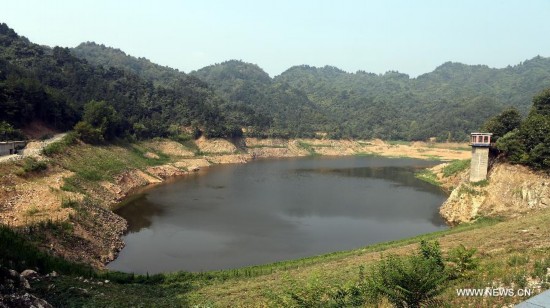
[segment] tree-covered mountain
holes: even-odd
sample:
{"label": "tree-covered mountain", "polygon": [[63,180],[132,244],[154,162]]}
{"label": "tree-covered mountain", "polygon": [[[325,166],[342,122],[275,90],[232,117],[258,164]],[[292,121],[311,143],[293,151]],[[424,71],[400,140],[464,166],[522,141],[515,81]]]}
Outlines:
{"label": "tree-covered mountain", "polygon": [[93,65],[105,67],[105,68],[114,67],[127,70],[145,79],[153,82],[157,86],[170,86],[179,80],[186,79],[186,74],[170,67],[158,65],[143,57],[137,58],[127,54],[119,49],[108,47],[102,44],[97,44],[94,42],[85,42],[71,49],[72,53],[78,57],[86,60]]}
{"label": "tree-covered mountain", "polygon": [[[71,50],[74,55],[89,62],[94,65],[107,69],[113,67],[135,74],[159,87],[169,88],[179,91],[180,83],[184,83],[189,80],[198,80],[197,78],[171,68],[155,64],[144,58],[138,58],[128,55],[119,49],[108,47],[91,42],[87,42],[79,45]],[[250,131],[268,132],[273,125],[273,118],[246,105],[239,102],[217,99],[215,105],[228,121],[234,125],[241,127],[248,127]]]}
{"label": "tree-covered mountain", "polygon": [[165,136],[174,133],[177,127],[197,127],[209,136],[239,136],[242,127],[251,136],[307,137],[323,131],[331,138],[371,138],[421,140],[436,136],[440,140],[465,140],[469,132],[478,129],[486,119],[509,107],[515,107],[524,115],[528,111],[532,96],[550,85],[550,59],[537,56],[518,65],[497,69],[481,65],[470,65],[448,62],[438,67],[432,72],[413,78],[399,72],[391,71],[381,75],[359,71],[352,74],[331,66],[318,68],[305,65],[292,67],[273,79],[257,65],[233,60],[209,66],[187,74],[171,68],[155,64],[144,58],[133,57],[120,50],[89,42],[72,49],[43,47],[30,42],[3,24],[0,28],[0,109],[0,120],[20,128],[34,118],[66,130],[83,118],[84,106],[91,101],[106,101],[118,114],[112,119],[119,119],[116,135],[130,134],[139,137]]}
{"label": "tree-covered mountain", "polygon": [[260,114],[266,115],[272,120],[271,131],[270,135],[296,136],[313,135],[313,132],[327,130],[328,121],[322,110],[308,99],[304,92],[297,89],[284,82],[277,82],[257,65],[235,60],[231,60],[218,64],[211,65],[190,73],[211,85],[217,93],[227,100],[236,104],[250,107]]}
{"label": "tree-covered mountain", "polygon": [[516,107],[524,113],[529,109],[531,97],[550,84],[550,58],[536,57],[518,65],[501,69],[495,69],[479,65],[467,65],[449,62],[440,66],[433,71],[412,79],[407,75],[392,71],[379,75],[364,72],[348,73],[331,66],[319,68],[304,65],[292,67],[275,78],[275,82],[285,82],[295,88],[304,92],[312,102],[323,108],[333,121],[340,124],[340,131],[344,136],[363,137],[375,137],[418,140],[422,140],[435,135],[441,140],[450,138],[460,140],[465,138],[469,132],[480,127],[485,120],[510,106]]}
{"label": "tree-covered mountain", "polygon": [[171,133],[177,133],[179,127],[195,127],[210,136],[232,136],[238,128],[221,114],[218,107],[221,99],[203,82],[195,77],[187,76],[175,79],[171,88],[155,87],[152,81],[147,80],[129,71],[117,68],[92,65],[85,60],[75,57],[68,48],[39,46],[18,35],[5,24],[0,24],[0,111],[0,122],[6,122],[16,127],[23,127],[33,120],[41,120],[59,129],[70,129],[82,118],[85,105],[92,101],[105,101],[116,113],[115,136],[131,135],[141,138],[167,135]]}

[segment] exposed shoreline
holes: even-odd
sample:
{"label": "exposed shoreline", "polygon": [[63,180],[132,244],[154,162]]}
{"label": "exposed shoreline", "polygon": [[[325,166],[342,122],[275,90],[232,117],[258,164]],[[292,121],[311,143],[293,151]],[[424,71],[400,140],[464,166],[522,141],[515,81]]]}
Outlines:
{"label": "exposed shoreline", "polygon": [[[314,155],[327,156],[363,156],[377,155],[387,157],[405,157],[421,159],[451,160],[468,158],[470,154],[465,145],[454,144],[400,143],[391,144],[380,140],[365,141],[304,139],[292,140],[247,138],[235,143],[220,139],[209,140],[200,139],[195,142],[200,154],[196,155],[180,144],[172,141],[164,140],[150,142],[152,148],[157,149],[159,154],[167,155],[170,159],[168,163],[142,168],[135,168],[123,171],[106,180],[96,182],[83,193],[65,192],[61,190],[67,178],[72,176],[72,172],[56,166],[42,176],[11,185],[0,187],[16,196],[0,199],[0,209],[8,209],[0,211],[0,223],[20,227],[30,224],[26,213],[35,200],[40,200],[45,209],[39,208],[41,215],[32,217],[31,224],[51,219],[72,224],[74,228],[70,239],[60,239],[50,235],[40,246],[52,253],[73,261],[83,262],[101,269],[108,263],[116,258],[119,252],[124,246],[122,238],[127,228],[127,222],[112,211],[140,190],[195,171],[212,165],[234,163],[246,163],[254,159],[285,158],[301,157]],[[60,201],[69,198],[76,200],[82,200],[92,197],[100,206],[83,205],[88,213],[92,213],[94,222],[90,223],[90,218],[79,218],[77,210],[60,206]],[[143,154],[154,159],[159,155],[150,152]]]}

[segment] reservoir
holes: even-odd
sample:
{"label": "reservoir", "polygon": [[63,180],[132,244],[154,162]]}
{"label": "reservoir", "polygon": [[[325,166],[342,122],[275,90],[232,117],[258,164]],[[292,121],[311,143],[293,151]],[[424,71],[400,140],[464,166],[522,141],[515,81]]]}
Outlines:
{"label": "reservoir", "polygon": [[438,209],[447,196],[440,188],[414,178],[414,171],[437,164],[437,162],[411,159],[393,159],[377,157],[309,157],[296,159],[260,160],[240,165],[218,165],[145,190],[116,212],[129,222],[129,229],[124,238],[126,246],[108,267],[113,270],[138,273],[154,273],[183,270],[188,271],[202,271],[235,268],[317,255],[342,250],[348,250],[379,242],[395,240],[444,229],[446,225],[439,215]]}

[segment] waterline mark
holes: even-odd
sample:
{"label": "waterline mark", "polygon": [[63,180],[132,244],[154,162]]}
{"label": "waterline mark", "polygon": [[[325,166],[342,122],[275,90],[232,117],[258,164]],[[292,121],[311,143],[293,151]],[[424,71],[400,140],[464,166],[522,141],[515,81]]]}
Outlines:
{"label": "waterline mark", "polygon": [[466,288],[456,289],[457,296],[464,297],[525,297],[529,297],[534,295],[534,290],[527,288],[520,289],[506,288],[494,288],[488,287],[486,288]]}

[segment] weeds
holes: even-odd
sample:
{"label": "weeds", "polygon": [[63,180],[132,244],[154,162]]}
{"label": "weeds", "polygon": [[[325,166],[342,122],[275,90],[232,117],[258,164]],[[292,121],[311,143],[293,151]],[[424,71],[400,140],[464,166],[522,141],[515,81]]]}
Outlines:
{"label": "weeds", "polygon": [[84,191],[80,188],[80,184],[79,181],[76,176],[72,176],[63,179],[63,185],[59,188],[61,188],[61,190],[69,192],[78,192],[82,193]]}
{"label": "weeds", "polygon": [[460,244],[459,246],[451,250],[448,255],[448,262],[449,276],[454,279],[466,277],[469,273],[477,268],[479,264],[479,259],[473,256],[477,251],[475,248],[467,249],[464,245]]}
{"label": "weeds", "polygon": [[319,155],[315,150],[313,146],[311,144],[301,141],[299,141],[298,144],[299,147],[305,150],[309,153],[310,156],[314,156]]}
{"label": "weeds", "polygon": [[548,281],[548,277],[549,275],[548,270],[550,267],[550,257],[545,259],[535,261],[533,271],[531,275],[534,278],[539,278],[541,281],[546,282]]}
{"label": "weeds", "polygon": [[78,201],[70,199],[62,199],[61,206],[63,208],[70,208],[77,209],[79,208],[79,204]]}
{"label": "weeds", "polygon": [[476,182],[470,182],[470,185],[478,187],[485,187],[489,185],[489,181],[486,179],[484,180],[483,180]]}
{"label": "weeds", "polygon": [[508,259],[507,264],[512,267],[515,267],[524,265],[528,263],[529,263],[529,257],[527,256],[517,255],[513,255]]}
{"label": "weeds", "polygon": [[38,208],[34,205],[33,205],[25,211],[24,215],[27,216],[33,216],[39,213],[40,212]]}
{"label": "weeds", "polygon": [[77,134],[72,131],[68,133],[59,141],[51,143],[45,147],[43,148],[42,153],[47,156],[52,156],[60,153],[65,152],[68,147],[77,143]]}
{"label": "weeds", "polygon": [[431,243],[423,241],[420,246],[419,252],[407,257],[398,257],[391,255],[381,261],[373,267],[370,274],[367,279],[367,294],[369,302],[376,305],[381,303],[384,298],[396,307],[412,307],[431,306],[435,304],[434,298],[443,292],[446,286],[445,283],[449,278],[445,268],[438,242]]}
{"label": "weeds", "polygon": [[28,157],[24,159],[22,168],[23,172],[23,173],[40,172],[46,170],[48,166],[46,162],[42,161],[38,161],[38,160],[32,157]]}
{"label": "weeds", "polygon": [[470,160],[469,159],[467,160],[455,160],[450,163],[442,169],[443,175],[445,177],[449,177],[458,173],[468,168],[470,164]]}
{"label": "weeds", "polygon": [[415,173],[415,176],[416,178],[429,183],[437,186],[441,186],[441,184],[438,180],[437,175],[433,172],[430,170],[426,169]]}
{"label": "weeds", "polygon": [[477,190],[465,184],[462,184],[459,189],[458,191],[458,195],[460,196],[464,194],[466,194],[472,196],[479,196],[484,194],[484,192],[480,191]]}

